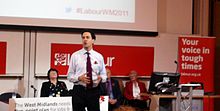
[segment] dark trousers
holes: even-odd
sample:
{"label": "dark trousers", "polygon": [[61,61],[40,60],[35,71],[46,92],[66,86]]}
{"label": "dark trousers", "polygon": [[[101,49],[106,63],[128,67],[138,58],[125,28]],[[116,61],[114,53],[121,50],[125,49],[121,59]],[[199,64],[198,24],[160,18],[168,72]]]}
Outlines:
{"label": "dark trousers", "polygon": [[72,95],[73,111],[85,111],[85,107],[87,107],[87,110],[90,111],[100,111],[99,104],[100,91],[100,87],[99,87],[88,89],[86,87],[79,85],[75,85],[73,88]]}
{"label": "dark trousers", "polygon": [[109,103],[108,106],[109,104],[108,111],[112,111],[120,106],[115,104],[113,105]]}
{"label": "dark trousers", "polygon": [[132,106],[133,107],[139,108],[142,109],[146,109],[147,107],[147,102],[144,100],[140,100],[135,99],[131,100],[128,100],[128,104]]}

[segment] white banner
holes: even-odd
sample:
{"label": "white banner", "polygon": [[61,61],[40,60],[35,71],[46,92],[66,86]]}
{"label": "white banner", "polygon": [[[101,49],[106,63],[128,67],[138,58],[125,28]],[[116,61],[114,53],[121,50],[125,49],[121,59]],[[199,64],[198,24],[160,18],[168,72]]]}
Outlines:
{"label": "white banner", "polygon": [[108,105],[109,97],[107,96],[100,96],[99,103],[100,101],[100,111],[108,111]]}
{"label": "white banner", "polygon": [[[10,103],[9,101],[10,106],[9,111],[43,111],[72,111],[72,107],[78,107],[76,106],[72,106],[72,97],[42,97],[38,98],[16,98],[10,99]],[[108,111],[108,96],[100,96],[99,102],[100,104],[100,111]]]}
{"label": "white banner", "polygon": [[43,97],[39,98],[15,98],[11,100],[10,101],[10,111],[41,111],[72,111],[72,97]]}

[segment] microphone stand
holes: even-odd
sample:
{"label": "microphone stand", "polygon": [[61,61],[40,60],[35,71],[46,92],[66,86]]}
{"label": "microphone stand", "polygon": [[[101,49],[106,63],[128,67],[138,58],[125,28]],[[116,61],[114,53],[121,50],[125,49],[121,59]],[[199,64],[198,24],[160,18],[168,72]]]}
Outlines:
{"label": "microphone stand", "polygon": [[179,71],[178,72],[179,67],[179,64],[175,59],[174,63],[176,64],[176,75]]}
{"label": "microphone stand", "polygon": [[36,93],[37,89],[32,85],[31,84],[31,88],[35,89],[34,90],[34,99],[36,97]]}
{"label": "microphone stand", "polygon": [[38,90],[34,89],[34,99],[36,96],[36,91]]}

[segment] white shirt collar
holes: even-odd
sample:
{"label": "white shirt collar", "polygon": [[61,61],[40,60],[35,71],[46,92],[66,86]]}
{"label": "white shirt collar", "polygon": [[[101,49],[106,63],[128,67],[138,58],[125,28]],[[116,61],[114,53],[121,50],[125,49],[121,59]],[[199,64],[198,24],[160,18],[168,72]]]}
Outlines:
{"label": "white shirt collar", "polygon": [[84,55],[86,52],[89,52],[90,54],[93,53],[94,50],[92,49],[89,51],[88,51],[83,48],[82,51]]}

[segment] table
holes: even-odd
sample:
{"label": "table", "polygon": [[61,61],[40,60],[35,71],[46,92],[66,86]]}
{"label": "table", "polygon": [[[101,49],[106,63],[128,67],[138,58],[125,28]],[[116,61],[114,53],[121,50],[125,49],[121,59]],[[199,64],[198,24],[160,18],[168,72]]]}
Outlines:
{"label": "table", "polygon": [[[177,96],[171,95],[166,95],[160,94],[162,95],[152,95],[150,96],[151,100],[150,111],[176,111],[176,102]],[[191,105],[195,108],[196,107],[197,109],[193,109],[193,111],[203,111],[203,99],[213,98],[216,99],[220,99],[220,95],[205,95],[203,96],[192,96],[193,102],[192,101],[193,105]],[[182,97],[182,99],[189,99],[186,97]]]}

